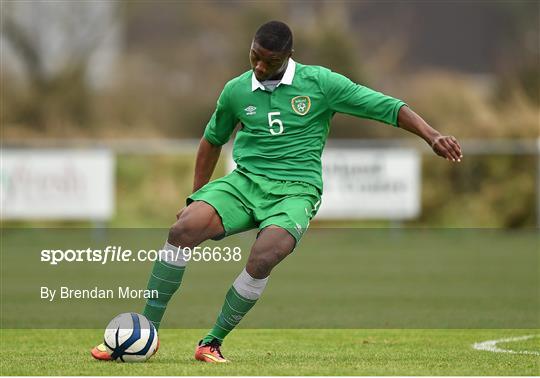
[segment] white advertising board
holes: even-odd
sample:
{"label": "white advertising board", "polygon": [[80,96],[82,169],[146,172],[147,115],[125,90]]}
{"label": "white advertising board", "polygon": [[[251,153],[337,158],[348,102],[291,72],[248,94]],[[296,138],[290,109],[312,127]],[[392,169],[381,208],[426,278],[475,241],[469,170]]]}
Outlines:
{"label": "white advertising board", "polygon": [[0,179],[1,219],[76,219],[105,220],[110,218],[114,211],[114,155],[108,150],[33,149],[4,149],[1,153]]}
{"label": "white advertising board", "polygon": [[321,206],[316,218],[321,219],[336,219],[340,218],[353,219],[410,219],[418,216],[420,212],[420,158],[416,150],[402,149],[333,149],[327,148],[322,155],[324,191]]}
{"label": "white advertising board", "polygon": [[[322,203],[315,219],[382,219],[399,220],[416,218],[420,214],[421,204],[421,180],[420,154],[415,150],[402,148],[358,149],[326,148],[323,153],[322,161],[324,192],[322,198]],[[226,169],[230,172],[236,168],[235,162],[229,157]]]}

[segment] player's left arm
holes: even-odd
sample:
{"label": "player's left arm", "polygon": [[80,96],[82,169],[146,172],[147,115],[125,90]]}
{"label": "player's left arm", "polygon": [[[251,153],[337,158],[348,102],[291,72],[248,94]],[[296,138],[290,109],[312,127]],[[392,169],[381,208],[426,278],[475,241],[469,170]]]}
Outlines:
{"label": "player's left arm", "polygon": [[436,154],[447,159],[447,160],[455,162],[460,162],[462,157],[463,157],[460,145],[455,137],[442,135],[411,109],[408,106],[404,105],[400,108],[398,115],[398,125],[399,127],[419,136],[428,143]]}
{"label": "player's left arm", "polygon": [[454,136],[444,136],[430,126],[418,115],[413,111],[402,101],[383,94],[361,85],[356,84],[343,75],[323,69],[320,76],[321,86],[326,97],[329,108],[333,111],[352,115],[381,122],[402,128],[423,138],[432,148],[436,154],[454,162],[459,162],[462,157],[461,147]]}

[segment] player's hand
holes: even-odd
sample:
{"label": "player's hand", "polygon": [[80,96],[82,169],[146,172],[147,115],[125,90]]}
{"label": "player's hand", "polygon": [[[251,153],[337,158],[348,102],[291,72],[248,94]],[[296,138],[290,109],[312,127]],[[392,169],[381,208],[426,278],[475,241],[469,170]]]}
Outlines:
{"label": "player's hand", "polygon": [[440,156],[450,161],[456,162],[460,162],[463,155],[459,143],[455,137],[451,136],[441,136],[436,137],[432,144],[432,148],[435,153]]}

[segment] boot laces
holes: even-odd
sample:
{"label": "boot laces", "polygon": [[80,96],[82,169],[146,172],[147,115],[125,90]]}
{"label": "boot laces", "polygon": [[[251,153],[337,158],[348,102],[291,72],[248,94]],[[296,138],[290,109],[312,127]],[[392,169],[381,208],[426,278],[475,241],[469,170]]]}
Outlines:
{"label": "boot laces", "polygon": [[223,358],[224,358],[220,350],[221,344],[219,340],[217,339],[213,339],[212,341],[204,345],[211,347],[210,348],[210,352],[217,352],[220,357]]}

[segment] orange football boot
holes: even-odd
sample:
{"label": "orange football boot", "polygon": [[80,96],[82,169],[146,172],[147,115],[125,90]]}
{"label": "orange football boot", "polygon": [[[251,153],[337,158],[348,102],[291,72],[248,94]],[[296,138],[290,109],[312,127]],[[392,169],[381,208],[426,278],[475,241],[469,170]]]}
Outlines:
{"label": "orange football boot", "polygon": [[105,343],[102,343],[92,348],[91,353],[92,357],[98,360],[100,360],[107,361],[112,360],[111,356],[107,350],[104,344]]}
{"label": "orange football boot", "polygon": [[[107,350],[104,343],[102,343],[92,348],[91,353],[92,357],[98,360],[107,361],[113,360],[111,356]],[[158,351],[160,344],[159,338],[157,344],[157,345],[155,350],[152,356]]]}
{"label": "orange football boot", "polygon": [[201,361],[211,363],[225,363],[230,361],[225,359],[220,350],[221,344],[218,339],[214,338],[211,342],[203,344],[203,340],[200,340],[195,352],[195,359]]}

